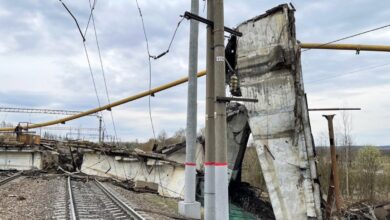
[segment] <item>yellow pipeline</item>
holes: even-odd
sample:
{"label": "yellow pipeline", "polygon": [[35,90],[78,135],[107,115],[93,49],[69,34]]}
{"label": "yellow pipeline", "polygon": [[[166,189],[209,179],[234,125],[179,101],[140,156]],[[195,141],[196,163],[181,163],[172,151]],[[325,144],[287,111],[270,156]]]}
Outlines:
{"label": "yellow pipeline", "polygon": [[301,48],[312,49],[325,49],[342,50],[346,50],[365,51],[369,51],[386,52],[390,52],[390,46],[380,45],[371,45],[351,44],[330,44],[312,43],[301,43],[299,44]]}
{"label": "yellow pipeline", "polygon": [[[142,92],[137,94],[117,101],[103,106],[85,111],[71,116],[65,117],[61,119],[54,120],[42,123],[34,124],[28,126],[29,129],[43,127],[57,124],[62,123],[79,118],[92,114],[105,110],[108,110],[114,107],[133,101],[152,94],[171,88],[180,84],[182,84],[188,81],[188,77],[184,77],[175,81],[165,84],[147,91]],[[197,73],[197,77],[201,77],[206,75],[206,70],[204,70]],[[0,128],[0,131],[12,131],[16,128]],[[26,126],[23,127],[26,128]]]}

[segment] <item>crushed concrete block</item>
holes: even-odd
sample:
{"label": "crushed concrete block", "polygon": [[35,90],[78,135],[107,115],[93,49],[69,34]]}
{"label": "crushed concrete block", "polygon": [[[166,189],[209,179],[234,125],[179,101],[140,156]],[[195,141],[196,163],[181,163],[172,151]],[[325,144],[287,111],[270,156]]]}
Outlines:
{"label": "crushed concrete block", "polygon": [[144,181],[138,180],[134,182],[136,183],[135,184],[134,189],[136,191],[141,191],[156,192],[157,194],[159,186],[157,183],[156,183]]}

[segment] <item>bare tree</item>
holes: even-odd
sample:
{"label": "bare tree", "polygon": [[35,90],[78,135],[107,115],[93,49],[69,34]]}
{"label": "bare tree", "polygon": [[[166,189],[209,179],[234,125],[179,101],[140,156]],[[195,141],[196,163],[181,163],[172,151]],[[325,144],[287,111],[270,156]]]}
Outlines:
{"label": "bare tree", "polygon": [[165,130],[161,130],[158,135],[157,139],[158,143],[162,144],[160,145],[165,145],[166,139],[167,141],[168,136]]}
{"label": "bare tree", "polygon": [[177,142],[180,142],[185,141],[186,135],[186,130],[183,128],[181,128],[175,132],[172,138]]}
{"label": "bare tree", "polygon": [[329,146],[329,142],[328,135],[327,131],[323,131],[325,130],[319,132],[316,139],[315,140],[315,145],[318,147],[322,147]]}
{"label": "bare tree", "polygon": [[352,118],[351,114],[347,111],[343,111],[341,112],[342,126],[342,145],[344,146],[345,150],[345,162],[344,164],[346,173],[345,178],[346,176],[346,189],[347,197],[350,197],[349,176],[350,159],[350,155],[352,144],[352,134],[351,136],[352,128]]}
{"label": "bare tree", "polygon": [[3,120],[0,124],[0,127],[13,127],[13,124],[12,123],[8,123],[4,121]]}

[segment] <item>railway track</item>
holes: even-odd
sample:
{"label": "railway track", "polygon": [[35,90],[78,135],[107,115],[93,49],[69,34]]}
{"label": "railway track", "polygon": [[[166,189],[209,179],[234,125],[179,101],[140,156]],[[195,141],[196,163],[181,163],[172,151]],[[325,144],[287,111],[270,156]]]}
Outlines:
{"label": "railway track", "polygon": [[67,210],[58,210],[57,213],[58,214],[57,219],[69,219],[73,220],[84,219],[110,219],[114,220],[118,219],[122,219],[145,220],[150,218],[144,217],[145,213],[140,213],[136,211],[120,197],[117,194],[114,190],[106,186],[102,183],[96,180],[87,182],[75,181],[68,177],[66,186],[67,196]]}
{"label": "railway track", "polygon": [[16,179],[22,175],[23,171],[19,171],[21,172],[16,173],[13,175],[0,181],[0,186],[5,184],[15,179]]}

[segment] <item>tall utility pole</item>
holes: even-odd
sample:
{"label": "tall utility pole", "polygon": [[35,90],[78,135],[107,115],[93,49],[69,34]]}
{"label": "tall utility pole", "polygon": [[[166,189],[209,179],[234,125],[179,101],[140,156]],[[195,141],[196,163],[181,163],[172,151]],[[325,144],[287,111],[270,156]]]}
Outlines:
{"label": "tall utility pole", "polygon": [[[198,54],[198,43],[199,25],[198,21],[191,20],[190,25],[189,55],[188,83],[187,104],[187,116],[186,139],[186,152],[185,175],[185,184],[184,201],[179,201],[179,213],[188,218],[197,219],[201,219],[200,203],[195,200],[196,188],[196,140],[197,118],[197,76]],[[191,0],[191,13],[195,14],[199,14],[199,0]]]}
{"label": "tall utility pole", "polygon": [[[204,165],[205,169],[204,201],[204,216],[205,220],[212,220],[216,219],[215,211],[215,171],[214,167],[215,155],[215,131],[214,110],[215,112],[214,103],[215,98],[214,89],[214,40],[213,25],[207,25],[207,29],[206,56],[206,69],[207,73],[206,78],[206,103],[205,128],[206,132],[205,137],[205,161]],[[207,0],[207,19],[212,21],[214,20],[213,11],[213,1]]]}
{"label": "tall utility pole", "polygon": [[229,219],[228,187],[227,151],[226,116],[226,103],[217,100],[217,97],[225,97],[225,57],[224,34],[224,7],[223,0],[214,0],[214,54],[215,94],[215,153],[216,151],[215,160],[215,184],[216,214],[216,219]]}

